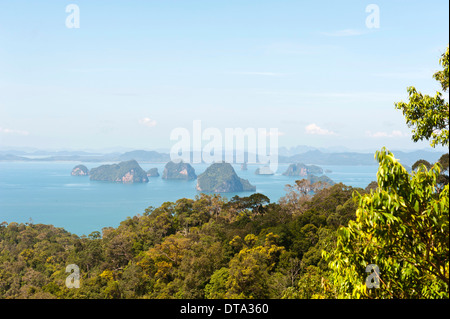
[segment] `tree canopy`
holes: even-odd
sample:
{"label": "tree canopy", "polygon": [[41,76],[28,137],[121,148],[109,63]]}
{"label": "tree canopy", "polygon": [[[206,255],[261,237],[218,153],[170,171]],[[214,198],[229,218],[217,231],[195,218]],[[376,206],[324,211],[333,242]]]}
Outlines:
{"label": "tree canopy", "polygon": [[[330,288],[335,296],[342,298],[449,298],[449,190],[448,177],[445,173],[448,169],[448,154],[442,155],[438,162],[433,165],[424,160],[419,160],[412,166],[413,170],[410,175],[391,152],[384,148],[374,155],[379,163],[376,185],[371,184],[366,188],[367,194],[354,193],[354,198],[359,202],[355,220],[350,220],[347,226],[338,230],[336,249],[331,254],[323,250],[323,256],[329,261],[330,273]],[[435,97],[420,94],[413,86],[408,89],[410,97],[409,103],[396,103],[396,108],[402,109],[408,125],[413,128],[413,141],[427,139],[433,147],[439,144],[448,147],[448,104],[438,91]],[[448,49],[439,62],[445,69],[434,74],[434,78],[440,82],[444,91],[448,91],[448,73],[449,61]],[[373,277],[377,282],[377,287],[371,286]]]}
{"label": "tree canopy", "polygon": [[[390,298],[448,298],[449,264],[449,244],[448,240],[449,228],[449,202],[448,185],[439,193],[437,186],[437,180],[441,170],[439,163],[428,169],[423,165],[410,175],[390,151],[384,149],[375,155],[380,165],[377,176],[378,188],[363,196],[355,191],[355,197],[358,201],[358,208],[356,212],[356,220],[349,222],[348,227],[342,227],[339,231],[336,251],[328,256],[332,271],[331,276],[337,295],[341,297],[359,298],[364,297],[373,298],[377,297]],[[366,267],[373,263],[380,268],[381,289],[368,289],[365,283]]]}
{"label": "tree canopy", "polygon": [[[433,96],[420,93],[415,87],[411,86],[407,89],[409,96],[409,101],[395,103],[395,107],[403,112],[403,114],[409,127],[413,128],[412,140],[416,142],[425,139],[430,141],[431,146],[435,147],[436,145],[449,146],[449,102],[444,100],[442,92],[438,92]],[[444,92],[448,92],[449,82],[449,47],[447,46],[446,52],[442,54],[440,61],[443,70],[436,72],[433,76],[435,80],[439,81]]]}
{"label": "tree canopy", "polygon": [[[143,214],[127,218],[116,228],[108,228],[80,237],[50,225],[6,223],[0,224],[0,298],[237,298],[301,298],[312,295],[305,282],[326,274],[327,268],[321,257],[322,249],[331,250],[334,244],[337,229],[353,218],[356,207],[351,196],[354,189],[340,183],[327,188],[322,186],[305,200],[302,211],[292,210],[290,206],[272,202],[263,194],[254,194],[248,197],[233,197],[230,201],[217,194],[209,195],[202,194],[193,199],[182,198],[174,202],[167,202],[158,207],[149,207]],[[80,289],[70,289],[64,285],[68,274],[64,271],[69,264],[76,264],[80,270]],[[319,282],[314,292],[316,297],[324,296]]]}

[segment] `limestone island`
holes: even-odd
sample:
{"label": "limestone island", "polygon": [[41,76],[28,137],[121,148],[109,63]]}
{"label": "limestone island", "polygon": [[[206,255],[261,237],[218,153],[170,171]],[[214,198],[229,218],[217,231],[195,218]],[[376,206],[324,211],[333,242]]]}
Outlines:
{"label": "limestone island", "polygon": [[89,171],[87,167],[83,165],[76,165],[72,170],[71,175],[74,176],[85,176],[89,175]]}
{"label": "limestone island", "polygon": [[151,168],[151,169],[147,171],[147,176],[150,177],[159,177],[160,175],[158,171],[158,168]]}
{"label": "limestone island", "polygon": [[288,176],[307,176],[310,174],[323,174],[323,170],[321,167],[313,165],[306,165],[302,163],[297,163],[299,164],[291,164],[288,168],[283,174],[283,175]]}
{"label": "limestone island", "polygon": [[121,162],[118,164],[104,165],[94,168],[90,172],[90,180],[99,181],[117,182],[128,183],[145,183],[149,182],[146,172],[140,167],[136,160],[130,160],[128,161]]}
{"label": "limestone island", "polygon": [[265,167],[258,168],[255,170],[255,174],[258,175],[274,175],[274,173],[270,168],[269,166],[263,166]]}
{"label": "limestone island", "polygon": [[336,184],[332,179],[325,175],[317,176],[312,174],[308,174],[307,177],[307,178],[312,184],[318,182],[322,182],[326,183],[330,185],[332,185]]}
{"label": "limestone island", "polygon": [[171,180],[195,180],[197,177],[196,173],[195,175],[195,170],[189,163],[179,162],[176,163],[172,161],[171,161],[166,164],[162,175],[162,179]]}
{"label": "limestone island", "polygon": [[225,193],[234,192],[247,192],[256,191],[256,187],[250,184],[249,181],[238,177],[234,169],[231,164],[222,162],[223,163],[214,163],[207,168],[206,171],[198,176],[197,185],[197,190],[207,192]]}

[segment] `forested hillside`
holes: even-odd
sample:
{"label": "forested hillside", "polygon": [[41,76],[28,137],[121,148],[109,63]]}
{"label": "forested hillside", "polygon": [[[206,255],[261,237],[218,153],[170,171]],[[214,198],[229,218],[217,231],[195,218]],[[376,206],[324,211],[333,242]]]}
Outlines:
{"label": "forested hillside", "polygon": [[[327,265],[321,259],[321,250],[331,250],[335,245],[335,235],[337,228],[355,217],[356,206],[352,198],[353,189],[341,184],[320,191],[312,198],[293,188],[280,204],[270,203],[268,198],[260,194],[227,200],[219,196],[202,195],[194,200],[181,199],[174,203],[168,202],[157,208],[150,207],[141,215],[137,215],[124,221],[116,228],[106,228],[82,238],[50,225],[5,223],[0,226],[0,297],[5,298],[241,298],[325,297],[321,279],[327,270]],[[65,270],[68,264],[76,264],[80,269],[80,289],[68,289],[65,284],[68,274]]]}
{"label": "forested hillside", "polygon": [[[287,195],[274,204],[265,195],[256,193],[248,197],[234,197],[229,200],[218,195],[200,195],[193,199],[184,198],[146,209],[144,213],[127,218],[116,228],[108,228],[80,237],[50,225],[6,223],[0,224],[0,298],[184,298],[194,299],[212,298],[448,298],[448,160],[448,154],[442,156],[440,162],[428,167],[418,160],[415,171],[409,174],[387,149],[375,154],[380,164],[376,182],[371,183],[364,189],[356,189],[342,184],[312,183],[308,178],[287,186]],[[367,265],[376,265],[381,273],[375,274],[382,283],[375,288],[367,284]],[[65,269],[70,265],[76,265],[80,276],[79,287],[70,287],[71,273]]]}

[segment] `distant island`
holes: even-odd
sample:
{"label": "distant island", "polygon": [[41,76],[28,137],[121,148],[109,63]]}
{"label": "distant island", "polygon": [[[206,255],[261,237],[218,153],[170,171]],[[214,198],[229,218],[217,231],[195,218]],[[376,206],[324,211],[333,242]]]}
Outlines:
{"label": "distant island", "polygon": [[160,175],[158,171],[158,168],[151,168],[151,169],[147,171],[147,176],[150,177],[159,177]]}
{"label": "distant island", "polygon": [[162,179],[171,180],[194,180],[198,177],[195,173],[195,169],[188,163],[180,162],[176,163],[172,161],[171,161],[166,164],[162,175]]}
{"label": "distant island", "polygon": [[197,190],[207,192],[214,192],[218,193],[221,192],[225,193],[232,192],[247,192],[256,191],[256,187],[250,184],[249,181],[238,177],[232,165],[228,163],[223,162],[221,163],[214,163],[207,168],[206,171],[198,176],[197,186]]}
{"label": "distant island", "polygon": [[274,175],[274,173],[270,168],[269,166],[263,166],[265,167],[258,168],[255,170],[255,174],[258,175]]}
{"label": "distant island", "polygon": [[321,167],[314,165],[306,165],[302,163],[297,163],[299,164],[291,164],[288,168],[283,174],[283,175],[288,176],[307,176],[310,174],[323,174],[323,170]]}
{"label": "distant island", "polygon": [[72,176],[85,176],[89,175],[89,171],[87,167],[83,165],[78,165],[74,167],[71,173]]}
{"label": "distant island", "polygon": [[320,176],[312,175],[314,174],[309,174],[308,173],[307,178],[312,184],[318,182],[324,182],[330,185],[334,185],[336,184],[332,179],[325,175]]}
{"label": "distant island", "polygon": [[126,183],[147,183],[149,180],[146,173],[139,165],[136,160],[131,160],[127,161],[121,162],[119,164],[103,165],[96,168],[91,169],[90,174],[90,180],[99,181],[119,182]]}
{"label": "distant island", "polygon": [[[76,161],[85,163],[92,162],[120,162],[133,159],[141,163],[167,163],[170,159],[170,154],[153,151],[138,150],[121,153],[115,152],[103,154],[99,153],[93,153],[82,151],[61,151],[57,152],[43,151],[31,151],[27,152],[18,150],[0,150],[0,162],[5,161],[31,161],[35,162],[58,161]],[[344,151],[327,153],[311,148],[312,149],[297,154],[285,153],[280,153],[278,157],[278,163],[313,163],[317,165],[377,165],[372,152],[365,153],[349,152]],[[418,159],[422,159],[432,162],[436,162],[443,153],[433,151],[419,150],[408,152],[393,150],[392,151],[401,161],[402,165],[413,165]],[[242,170],[247,170],[247,163],[241,165]],[[244,157],[248,157],[247,151]]]}

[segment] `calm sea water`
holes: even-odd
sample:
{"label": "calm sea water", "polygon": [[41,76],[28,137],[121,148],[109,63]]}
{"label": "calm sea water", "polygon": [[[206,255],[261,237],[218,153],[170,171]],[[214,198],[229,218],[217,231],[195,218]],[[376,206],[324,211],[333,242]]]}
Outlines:
{"label": "calm sea water", "polygon": [[[57,227],[62,227],[69,231],[78,235],[87,235],[94,231],[100,231],[104,227],[116,227],[129,216],[143,213],[148,206],[156,207],[167,201],[175,201],[180,198],[193,198],[200,193],[196,191],[196,181],[167,181],[160,178],[150,178],[150,182],[145,184],[124,184],[90,181],[88,177],[76,177],[70,175],[72,168],[81,163],[77,162],[0,162],[0,221],[23,223],[27,222],[51,224]],[[256,192],[262,193],[269,197],[272,202],[276,202],[286,194],[285,184],[295,184],[296,177],[289,177],[281,175],[287,168],[289,164],[279,164],[278,174],[269,176],[255,175],[254,171],[258,166],[248,165],[248,171],[241,171],[239,165],[234,165],[237,174],[241,177],[247,179],[257,188]],[[335,181],[354,187],[365,187],[372,181],[376,179],[377,166],[320,166],[333,171],[327,175]],[[165,164],[140,164],[144,171],[156,166],[161,175]],[[209,166],[205,164],[193,165],[198,176]],[[253,193],[228,193],[223,195],[229,199],[235,195],[248,196]],[[84,163],[89,169],[102,165],[98,163]]]}

